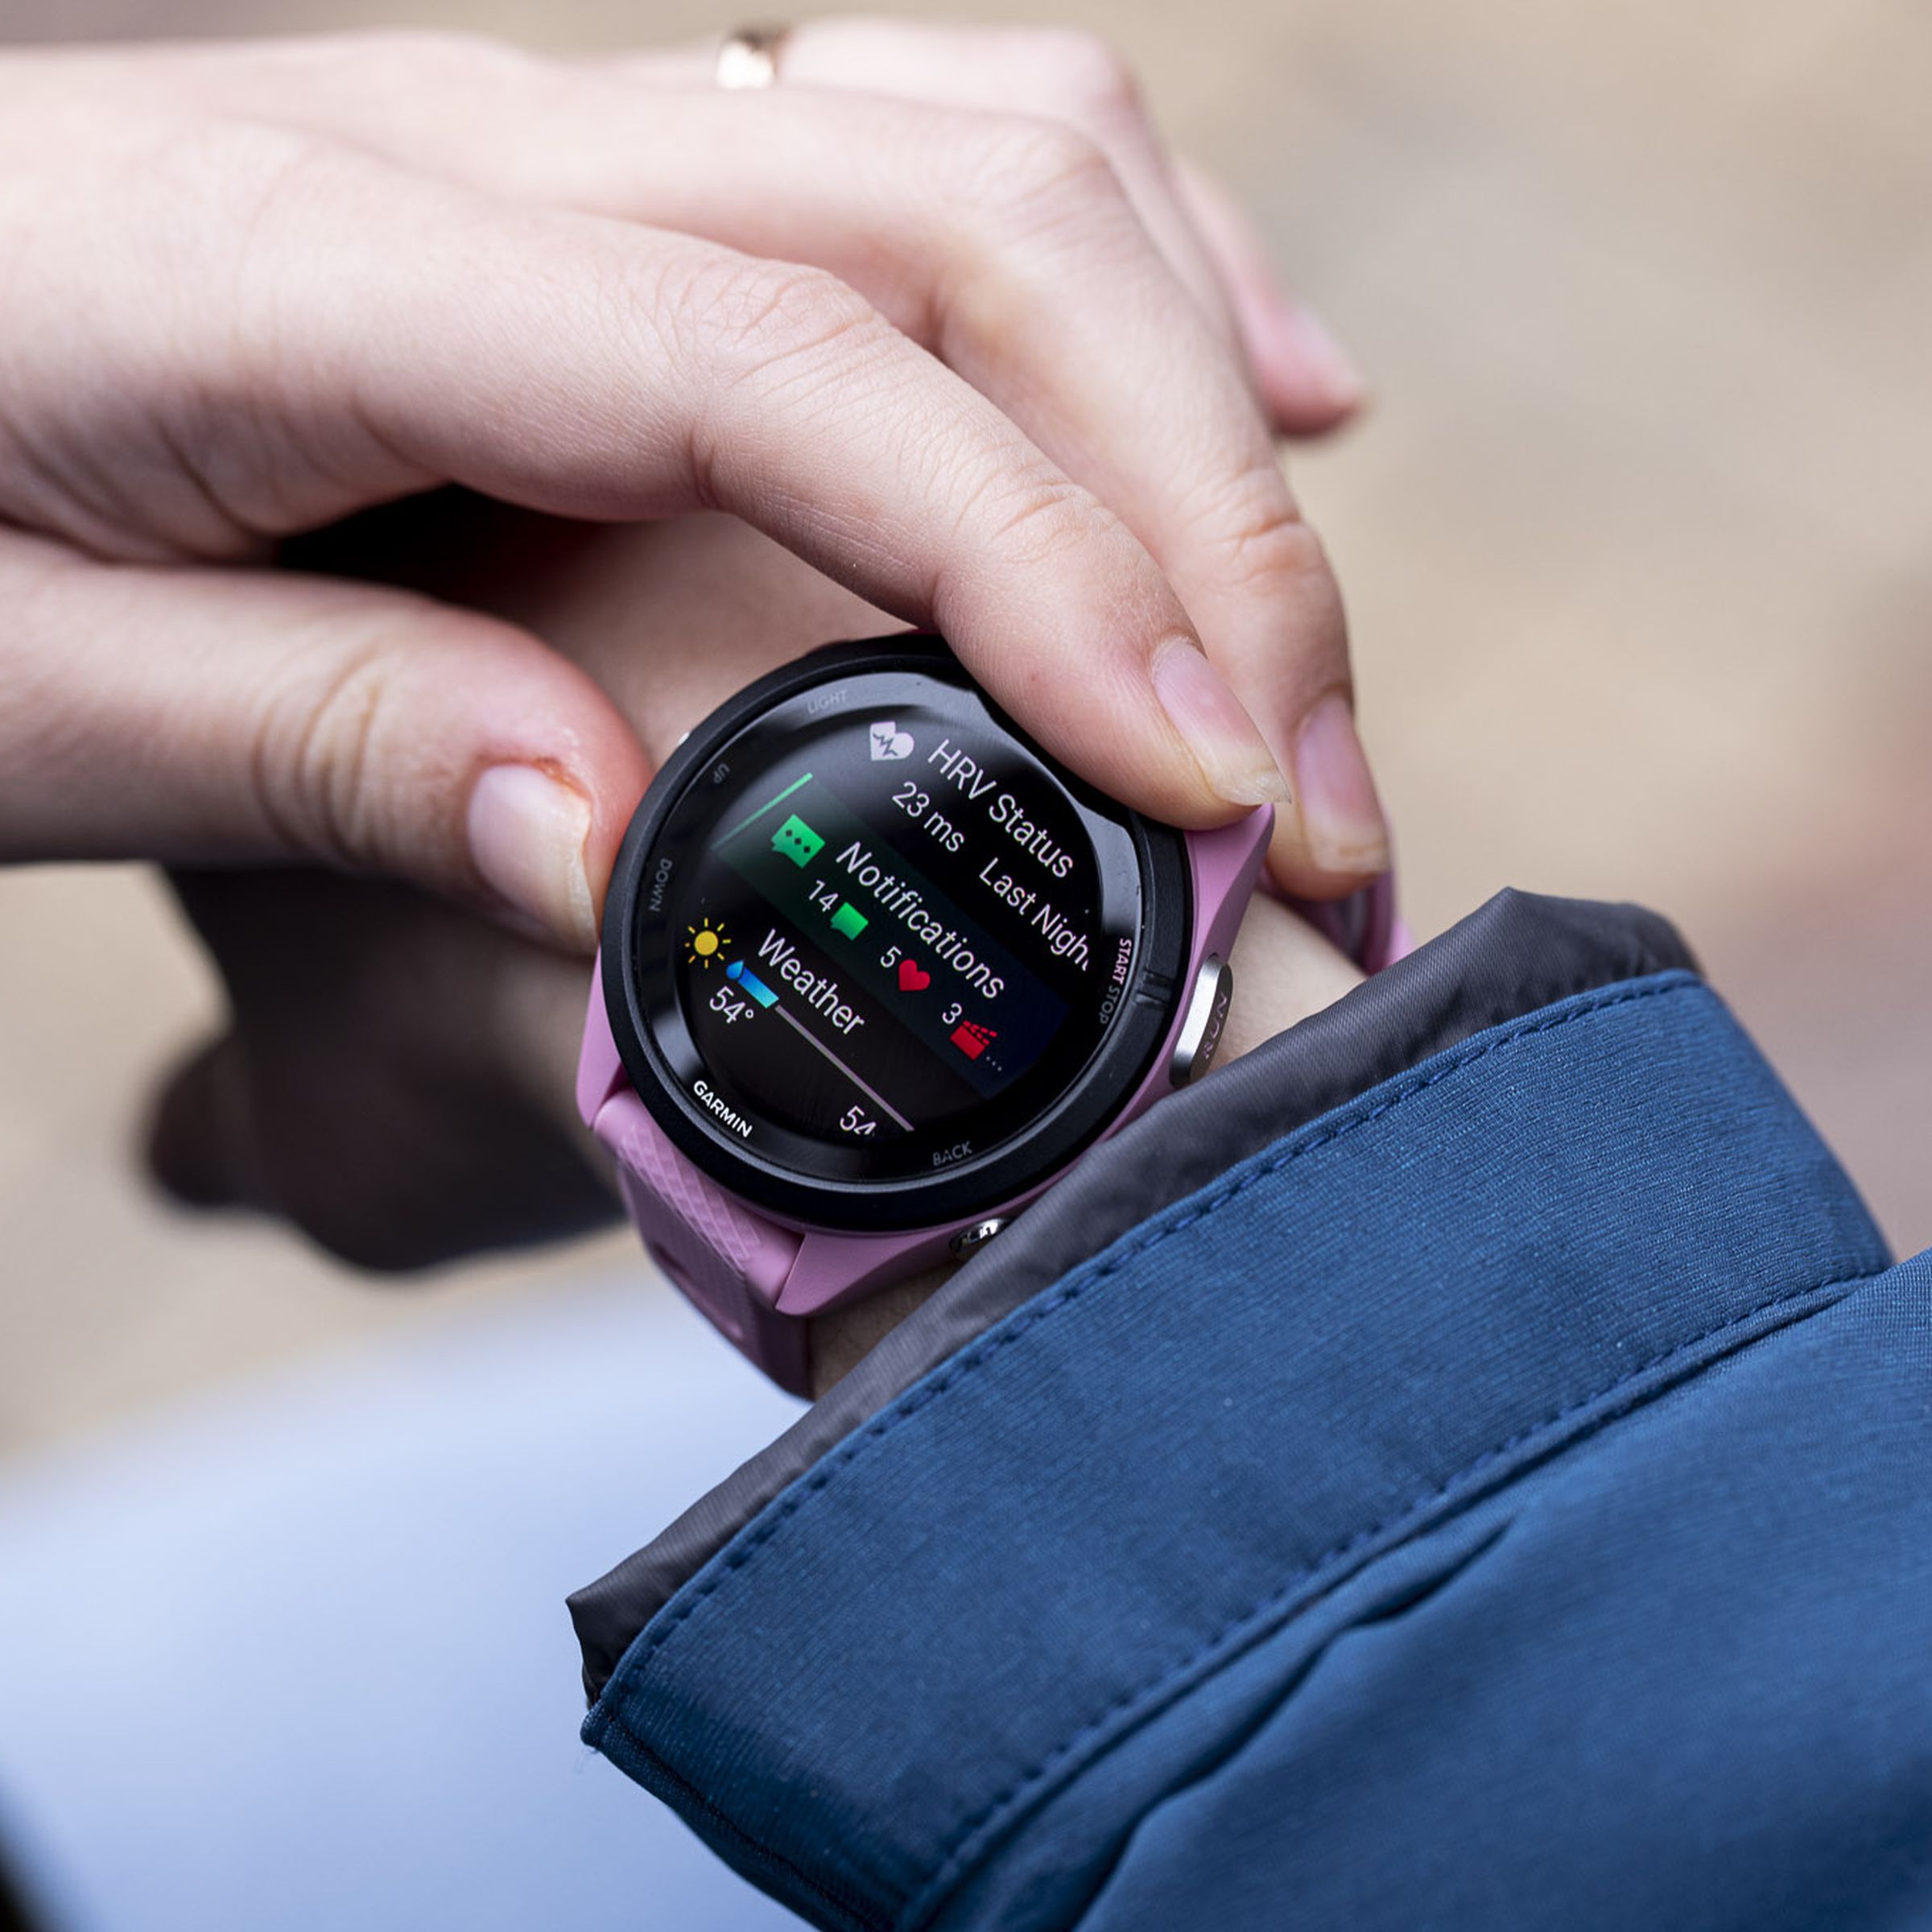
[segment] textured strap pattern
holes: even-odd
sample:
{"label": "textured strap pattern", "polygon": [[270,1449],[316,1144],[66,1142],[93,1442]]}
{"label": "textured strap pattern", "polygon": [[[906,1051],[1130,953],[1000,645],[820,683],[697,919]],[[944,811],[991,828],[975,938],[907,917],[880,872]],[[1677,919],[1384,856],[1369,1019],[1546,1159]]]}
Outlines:
{"label": "textured strap pattern", "polygon": [[807,1359],[803,1322],[777,1314],[772,1307],[798,1253],[799,1236],[750,1211],[714,1183],[671,1143],[634,1093],[626,1087],[611,1097],[597,1113],[593,1131],[616,1158],[620,1188],[638,1231],[665,1271],[716,1325],[783,1386],[803,1393]]}

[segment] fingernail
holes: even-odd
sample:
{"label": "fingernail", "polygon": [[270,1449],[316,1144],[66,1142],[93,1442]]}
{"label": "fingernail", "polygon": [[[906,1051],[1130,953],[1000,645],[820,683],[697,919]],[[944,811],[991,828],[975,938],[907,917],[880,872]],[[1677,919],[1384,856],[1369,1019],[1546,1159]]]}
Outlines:
{"label": "fingernail", "polygon": [[1278,320],[1286,347],[1299,363],[1305,374],[1319,386],[1337,407],[1355,407],[1367,398],[1368,383],[1360,369],[1327,325],[1315,312],[1300,303],[1282,299]]}
{"label": "fingernail", "polygon": [[1161,705],[1195,757],[1210,788],[1224,801],[1242,806],[1288,803],[1290,796],[1286,779],[1255,724],[1236,695],[1199,648],[1187,639],[1174,638],[1156,650],[1149,671]]}
{"label": "fingernail", "polygon": [[591,820],[590,803],[576,788],[533,766],[509,763],[486,770],[473,788],[466,827],[473,863],[483,881],[509,906],[533,920],[545,934],[584,953],[594,951],[597,939],[584,848]]}
{"label": "fingernail", "polygon": [[1374,875],[1386,870],[1390,862],[1389,831],[1348,700],[1337,692],[1323,699],[1309,712],[1296,740],[1294,763],[1300,819],[1310,857],[1323,869],[1337,873]]}

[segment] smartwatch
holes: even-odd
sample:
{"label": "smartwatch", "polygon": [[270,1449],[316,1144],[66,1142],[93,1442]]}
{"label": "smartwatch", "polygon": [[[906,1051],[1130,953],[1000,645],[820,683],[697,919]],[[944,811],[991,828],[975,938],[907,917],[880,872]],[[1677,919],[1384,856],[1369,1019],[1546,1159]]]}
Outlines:
{"label": "smartwatch", "polygon": [[[788,1390],[807,1393],[809,1317],[985,1244],[1084,1152],[1211,1063],[1233,993],[1228,956],[1264,860],[1273,808],[1204,833],[1176,831],[1112,801],[1045,753],[974,683],[941,639],[910,634],[823,648],[754,683],[691,732],[649,787],[626,833],[609,893],[577,1083],[580,1111],[616,1162],[619,1188],[641,1236],[664,1272],[730,1340]],[[1317,915],[1328,933],[1373,970],[1393,944],[1385,882]]]}

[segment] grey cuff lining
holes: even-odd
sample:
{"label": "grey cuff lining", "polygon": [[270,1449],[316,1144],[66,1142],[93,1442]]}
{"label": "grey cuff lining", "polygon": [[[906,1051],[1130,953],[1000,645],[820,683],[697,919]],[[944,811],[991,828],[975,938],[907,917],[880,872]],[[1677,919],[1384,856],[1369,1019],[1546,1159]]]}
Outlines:
{"label": "grey cuff lining", "polygon": [[1169,1100],[1082,1158],[1076,1169],[885,1338],[791,1428],[694,1505],[649,1545],[569,1600],[593,1702],[644,1624],[749,1520],[836,1445],[955,1352],[1151,1215],[1212,1183],[1220,1173],[1356,1095],[1480,1032],[1580,993],[1696,963],[1670,923],[1639,907],[1554,898],[1505,890],[1451,930],[1323,1011]]}

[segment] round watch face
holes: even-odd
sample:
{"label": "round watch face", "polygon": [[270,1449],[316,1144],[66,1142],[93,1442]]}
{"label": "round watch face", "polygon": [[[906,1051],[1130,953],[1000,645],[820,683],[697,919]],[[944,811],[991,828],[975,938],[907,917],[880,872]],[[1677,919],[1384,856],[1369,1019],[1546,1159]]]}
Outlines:
{"label": "round watch face", "polygon": [[1187,873],[1182,836],[1107,799],[1051,761],[996,709],[935,639],[895,638],[819,652],[753,687],[694,732],[647,794],[624,844],[605,922],[605,987],[614,1034],[634,1086],[668,1135],[700,1166],[754,1203],[807,1224],[857,1228],[918,1226],[989,1208],[1053,1172],[1110,1121],[1139,1082],[1167,1028],[1187,940]]}

